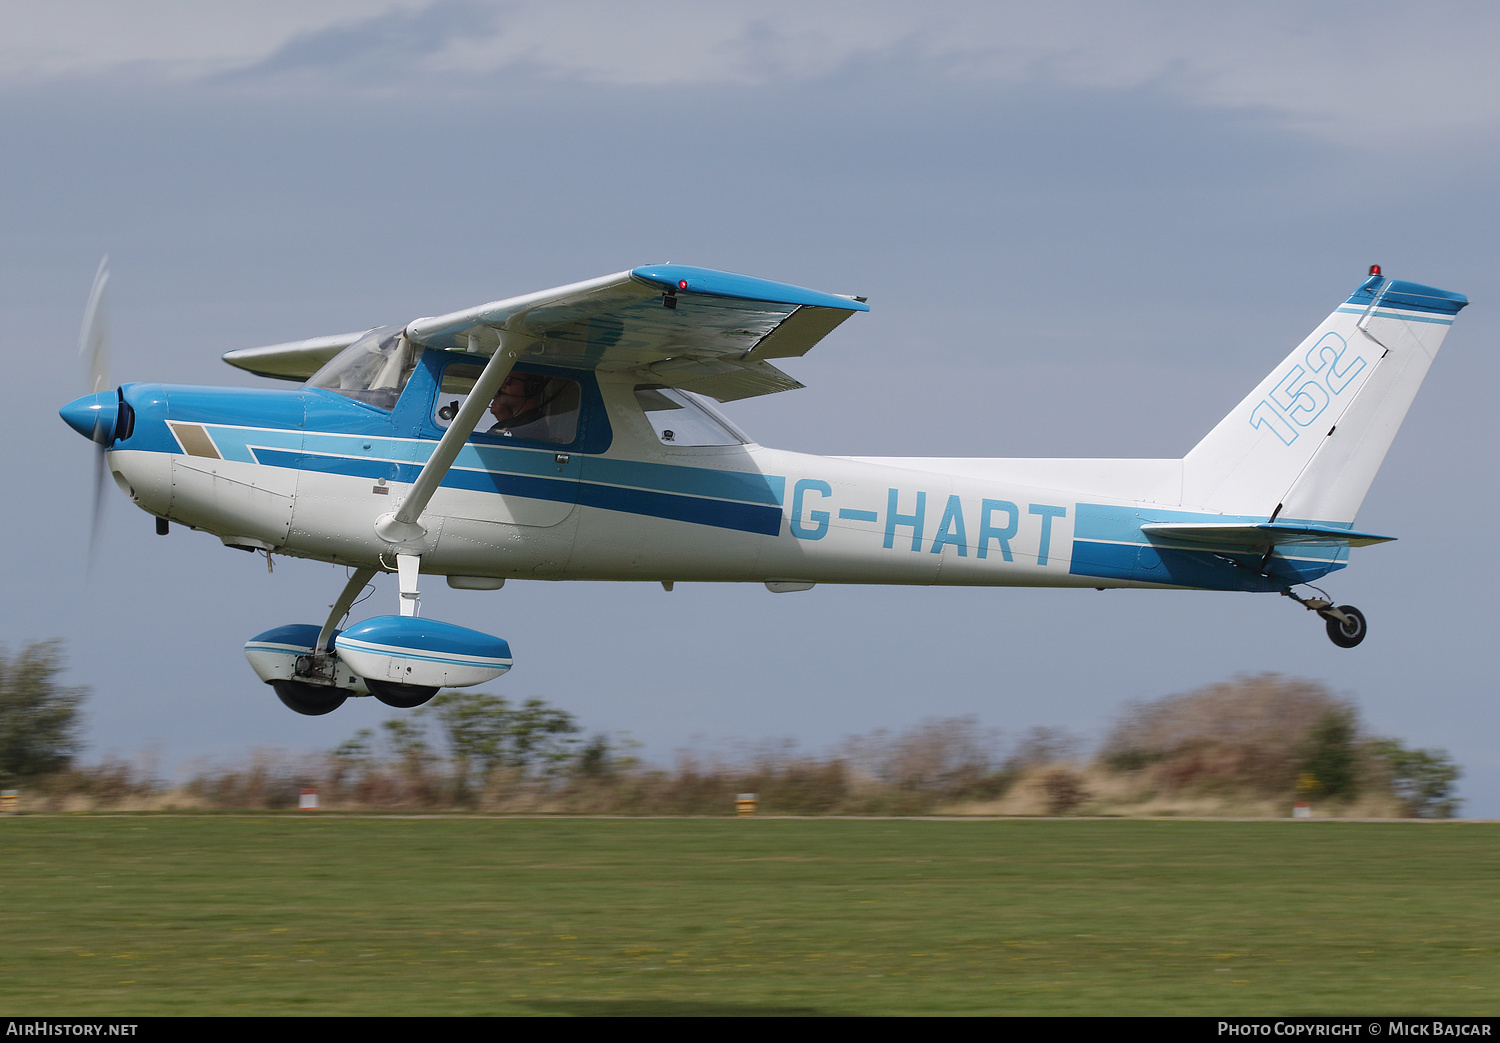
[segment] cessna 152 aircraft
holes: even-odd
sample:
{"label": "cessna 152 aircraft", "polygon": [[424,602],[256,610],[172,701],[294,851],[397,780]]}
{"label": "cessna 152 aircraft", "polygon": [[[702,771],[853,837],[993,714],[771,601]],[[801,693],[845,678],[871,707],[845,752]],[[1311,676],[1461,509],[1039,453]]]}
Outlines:
{"label": "cessna 152 aircraft", "polygon": [[[225,361],[257,375],[301,382],[295,390],[196,387],[143,382],[110,388],[96,361],[94,392],[61,408],[65,422],[100,446],[100,465],[165,534],[171,521],[218,535],[227,546],[347,564],[354,572],[323,623],[278,626],[245,645],[250,665],[292,710],[315,716],[363,694],[400,708],[421,705],[442,687],[482,684],[512,665],[505,640],[419,616],[419,576],[443,575],[454,588],[497,589],[508,579],[760,582],[778,593],[831,583],[1183,588],[1283,593],[1324,618],[1333,642],[1351,648],[1367,634],[1360,611],[1292,590],[1345,566],[1349,549],[1391,539],[1352,528],[1361,501],[1465,296],[1382,276],[1378,268],[1182,459],[985,459],[820,457],[760,447],[708,405],[801,387],[772,361],[802,355],[852,314],[869,310],[865,301],[712,270],[670,264],[650,266],[392,327],[227,353]],[[401,611],[338,628],[378,570],[398,573]],[[98,358],[101,338],[86,318],[84,340]]]}

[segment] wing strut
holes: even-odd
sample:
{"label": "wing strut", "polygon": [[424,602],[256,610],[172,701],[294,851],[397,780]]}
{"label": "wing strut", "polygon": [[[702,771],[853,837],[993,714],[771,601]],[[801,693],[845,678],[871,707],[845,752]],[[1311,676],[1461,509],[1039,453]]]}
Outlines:
{"label": "wing strut", "polygon": [[501,329],[499,347],[492,355],[459,411],[395,512],[384,514],[375,521],[375,533],[395,551],[401,580],[401,615],[415,615],[417,608],[416,575],[415,562],[402,562],[403,558],[418,558],[432,548],[426,527],[419,522],[422,513],[513,367],[527,338]]}

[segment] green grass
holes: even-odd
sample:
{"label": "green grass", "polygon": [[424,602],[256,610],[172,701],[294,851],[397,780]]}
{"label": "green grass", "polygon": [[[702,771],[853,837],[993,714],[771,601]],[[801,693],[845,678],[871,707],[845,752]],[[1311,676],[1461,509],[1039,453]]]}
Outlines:
{"label": "green grass", "polygon": [[883,1014],[968,1013],[1250,1014],[1349,1013],[1496,1014],[1500,936],[1499,827],[1487,824],[1252,823],[1132,821],[696,820],[566,820],[311,817],[259,816],[0,818],[0,1010],[8,1015],[287,1014]]}

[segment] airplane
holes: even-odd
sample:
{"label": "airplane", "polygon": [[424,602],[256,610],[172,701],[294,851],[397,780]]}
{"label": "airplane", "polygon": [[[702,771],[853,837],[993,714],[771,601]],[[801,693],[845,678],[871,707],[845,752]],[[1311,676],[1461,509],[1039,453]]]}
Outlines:
{"label": "airplane", "polygon": [[[1349,550],[1393,539],[1353,528],[1357,510],[1447,330],[1468,300],[1463,295],[1383,276],[1379,267],[1182,459],[1004,459],[823,457],[761,447],[711,405],[803,387],[775,364],[804,354],[852,315],[870,310],[866,300],[687,265],[657,264],[385,328],[227,352],[224,361],[259,376],[301,383],[295,390],[130,383],[111,389],[102,365],[97,313],[107,271],[102,265],[86,315],[83,342],[94,358],[93,392],[62,407],[62,419],[96,444],[100,466],[165,535],[173,522],[218,536],[227,547],[341,563],[353,570],[322,624],[280,625],[244,646],[251,668],[296,713],[325,715],[354,695],[405,708],[422,705],[441,688],[478,685],[505,673],[514,661],[505,639],[420,616],[420,577],[443,575],[452,588],[492,590],[516,579],[762,583],[773,592],[803,591],[821,583],[1163,588],[1280,593],[1322,617],[1333,643],[1351,649],[1367,636],[1364,613],[1334,601],[1312,582],[1347,565]],[[378,571],[397,574],[400,611],[342,625]]]}

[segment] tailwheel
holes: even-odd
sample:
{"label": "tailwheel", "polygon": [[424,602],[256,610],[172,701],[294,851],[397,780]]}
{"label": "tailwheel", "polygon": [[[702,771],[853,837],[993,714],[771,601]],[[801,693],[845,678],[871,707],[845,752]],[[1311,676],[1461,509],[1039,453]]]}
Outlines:
{"label": "tailwheel", "polygon": [[339,708],[347,698],[347,691],[337,688],[283,679],[268,681],[284,705],[301,715],[316,716],[325,715]]}
{"label": "tailwheel", "polygon": [[1282,591],[1283,595],[1292,599],[1310,611],[1314,611],[1325,619],[1328,637],[1339,647],[1352,648],[1360,644],[1367,634],[1367,622],[1362,612],[1351,605],[1335,606],[1319,588],[1312,588],[1325,596],[1302,598],[1289,589]]}
{"label": "tailwheel", "polygon": [[366,687],[380,702],[395,708],[413,708],[423,705],[432,699],[439,691],[438,687],[401,683],[365,678]]}
{"label": "tailwheel", "polygon": [[[1328,636],[1338,647],[1349,648],[1355,647],[1363,641],[1367,633],[1367,625],[1364,615],[1356,608],[1348,604],[1332,609],[1325,609],[1319,613],[1325,617]],[[1332,613],[1336,611],[1345,618],[1340,619]]]}

